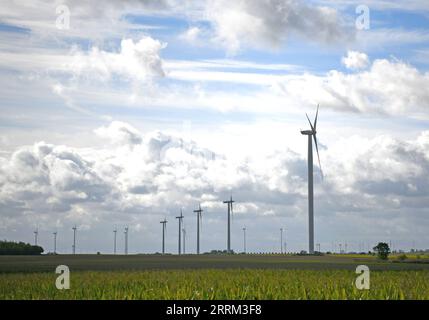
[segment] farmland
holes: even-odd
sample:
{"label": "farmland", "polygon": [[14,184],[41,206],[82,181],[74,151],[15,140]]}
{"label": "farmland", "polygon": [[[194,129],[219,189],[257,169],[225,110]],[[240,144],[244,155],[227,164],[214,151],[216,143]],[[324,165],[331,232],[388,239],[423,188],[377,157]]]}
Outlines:
{"label": "farmland", "polygon": [[[59,255],[55,256],[0,256],[0,299],[429,299],[429,263],[387,262],[381,262],[370,256],[315,256],[257,255],[235,255],[231,256],[215,255],[185,255],[181,256],[139,255],[118,256],[108,255]],[[357,290],[353,284],[356,278],[355,269],[358,264],[366,264],[371,269],[371,290]],[[58,275],[54,273],[55,267],[61,264],[69,266],[71,274],[70,290],[56,290],[55,280]]]}

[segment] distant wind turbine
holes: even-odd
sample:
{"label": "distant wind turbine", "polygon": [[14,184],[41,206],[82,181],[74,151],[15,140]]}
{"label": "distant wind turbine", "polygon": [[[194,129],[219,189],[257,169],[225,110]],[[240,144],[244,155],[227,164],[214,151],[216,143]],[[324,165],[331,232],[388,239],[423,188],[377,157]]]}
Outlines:
{"label": "distant wind turbine", "polygon": [[203,209],[202,211],[201,206],[199,203],[199,209],[192,211],[195,213],[197,213],[197,254],[200,254],[200,224],[202,220],[202,215]]}
{"label": "distant wind turbine", "polygon": [[39,245],[38,244],[38,228],[34,231],[35,241],[35,246]]}
{"label": "distant wind turbine", "polygon": [[73,230],[73,244],[72,246],[73,254],[77,253],[76,252],[76,232],[77,228],[76,225],[72,228]]}
{"label": "distant wind turbine", "polygon": [[53,253],[56,254],[56,250],[57,236],[57,231],[55,231],[54,233],[53,231],[54,241],[54,248]]}
{"label": "distant wind turbine", "polygon": [[244,227],[242,228],[243,232],[243,249],[244,251],[242,252],[246,253],[246,227]]}
{"label": "distant wind turbine", "polygon": [[182,222],[184,217],[181,208],[180,212],[180,216],[177,216],[176,219],[178,219],[179,224],[178,225],[178,253],[180,256],[181,252],[181,240]]}
{"label": "distant wind turbine", "polygon": [[124,234],[125,236],[125,255],[129,254],[128,253],[128,235],[129,229],[127,225],[125,228]]}
{"label": "distant wind turbine", "polygon": [[228,208],[227,225],[227,253],[231,253],[231,230],[230,225],[231,215],[233,212],[233,203],[236,202],[232,200],[232,196],[231,195],[230,200],[224,201],[222,202],[228,204]]}
{"label": "distant wind turbine", "polygon": [[321,167],[317,141],[316,134],[317,122],[319,105],[318,104],[314,122],[314,126],[311,122],[307,114],[305,114],[312,130],[302,130],[300,134],[308,136],[308,201],[309,223],[309,253],[314,255],[314,206],[313,183],[313,149],[312,144],[313,138],[315,143],[319,166],[321,174],[323,180],[323,175]]}
{"label": "distant wind turbine", "polygon": [[168,221],[165,219],[159,223],[163,224],[162,225],[162,254],[165,254],[165,237],[166,225]]}

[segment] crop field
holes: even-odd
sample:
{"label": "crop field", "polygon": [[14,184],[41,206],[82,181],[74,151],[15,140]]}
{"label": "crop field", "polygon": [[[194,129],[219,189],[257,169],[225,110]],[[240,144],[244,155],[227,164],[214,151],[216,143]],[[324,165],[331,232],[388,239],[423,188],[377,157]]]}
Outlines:
{"label": "crop field", "polygon": [[[197,256],[193,255],[176,256],[142,255],[114,256],[104,255],[60,255],[56,256],[6,256],[0,257],[0,299],[429,299],[429,265],[425,259],[417,262],[381,262],[372,257],[321,256],[245,255],[222,256],[206,255]],[[55,267],[61,263],[70,267],[70,290],[58,290],[55,286]],[[357,276],[355,272],[356,266],[365,263],[370,269],[370,290],[358,290],[354,284]]]}

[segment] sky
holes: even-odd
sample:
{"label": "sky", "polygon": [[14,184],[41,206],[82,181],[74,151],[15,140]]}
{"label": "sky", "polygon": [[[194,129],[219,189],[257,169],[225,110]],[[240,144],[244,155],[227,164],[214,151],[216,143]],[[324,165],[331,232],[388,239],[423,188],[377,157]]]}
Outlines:
{"label": "sky", "polygon": [[308,250],[307,175],[307,139],[299,131],[309,129],[305,113],[312,119],[319,104],[317,130],[321,167],[314,161],[315,215],[315,242],[320,244],[322,251],[338,251],[340,243],[351,251],[367,250],[380,241],[390,242],[394,249],[429,249],[429,5],[427,1],[323,1],[267,0],[229,1],[225,0],[27,1],[2,0],[0,23],[0,239],[34,243],[34,231],[38,230],[38,242],[48,252],[53,250],[53,232],[58,232],[57,248],[61,254],[72,251],[73,225],[77,227],[77,253],[111,253],[113,249],[113,229],[118,229],[118,252],[124,249],[124,228],[129,225],[129,253],[147,253],[161,251],[161,220],[167,219],[166,250],[177,253],[178,221],[175,217],[183,210],[187,253],[196,251],[196,214],[192,211],[202,204],[201,250],[225,249],[227,206],[222,202],[231,196],[235,199],[232,223],[232,249],[243,250],[243,226],[246,230],[248,252],[280,252],[280,228],[284,228],[286,251]]}

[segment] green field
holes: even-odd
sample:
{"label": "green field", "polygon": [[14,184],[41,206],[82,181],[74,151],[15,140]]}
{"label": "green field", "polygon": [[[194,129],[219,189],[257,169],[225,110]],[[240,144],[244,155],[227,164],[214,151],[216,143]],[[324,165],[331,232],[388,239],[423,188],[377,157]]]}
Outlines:
{"label": "green field", "polygon": [[[0,256],[0,299],[429,299],[429,265],[427,260],[422,259],[410,262],[382,262],[370,256],[322,256],[316,257],[304,256],[266,255],[186,255],[182,256],[138,255],[119,256],[105,255],[58,255],[54,256]],[[355,268],[362,263],[371,269],[371,290],[357,290],[354,285],[356,277]],[[55,286],[55,267],[62,263],[70,267],[70,290],[58,290]]]}

